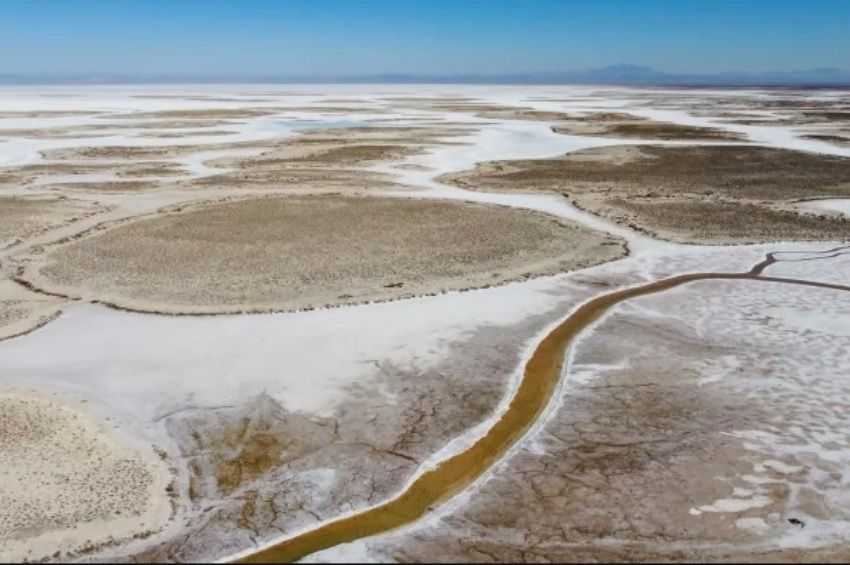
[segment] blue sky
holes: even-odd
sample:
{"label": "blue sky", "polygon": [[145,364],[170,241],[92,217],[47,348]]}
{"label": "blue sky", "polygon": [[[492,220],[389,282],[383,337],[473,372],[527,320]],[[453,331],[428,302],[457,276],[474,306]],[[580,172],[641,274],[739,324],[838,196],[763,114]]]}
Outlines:
{"label": "blue sky", "polygon": [[583,69],[621,63],[635,63],[673,72],[762,71],[850,66],[850,0],[419,0],[0,0],[0,73],[77,73],[262,75],[342,75],[396,72],[419,74],[438,73],[489,73]]}

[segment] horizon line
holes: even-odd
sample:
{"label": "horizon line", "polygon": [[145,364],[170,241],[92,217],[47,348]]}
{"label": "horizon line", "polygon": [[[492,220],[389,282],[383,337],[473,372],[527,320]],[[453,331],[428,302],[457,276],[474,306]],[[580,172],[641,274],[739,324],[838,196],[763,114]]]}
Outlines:
{"label": "horizon line", "polygon": [[256,73],[247,75],[175,72],[166,73],[76,72],[0,72],[0,85],[52,85],[191,84],[423,84],[514,84],[612,86],[642,86],[791,87],[850,86],[850,71],[836,68],[813,68],[802,70],[770,71],[727,71],[710,73],[694,72],[689,73],[660,71],[650,67],[632,64],[617,64],[598,68],[575,70],[512,72],[495,73],[459,72],[451,73],[415,73],[393,72],[348,74],[321,74],[317,75],[272,73]]}

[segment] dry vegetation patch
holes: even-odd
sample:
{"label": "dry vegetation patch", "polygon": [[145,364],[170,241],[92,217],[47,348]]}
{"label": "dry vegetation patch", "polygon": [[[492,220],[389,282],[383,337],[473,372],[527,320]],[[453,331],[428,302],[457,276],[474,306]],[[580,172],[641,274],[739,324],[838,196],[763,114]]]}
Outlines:
{"label": "dry vegetation patch", "polygon": [[524,106],[508,106],[466,98],[421,98],[411,97],[386,99],[393,107],[443,112],[470,114],[480,118],[540,121],[551,121],[566,120],[571,117],[563,112],[548,110],[542,110]]}
{"label": "dry vegetation patch", "polygon": [[0,112],[0,119],[29,119],[52,118],[87,116],[92,116],[105,113],[98,111],[75,111],[71,110],[65,111],[35,110],[29,111],[4,111]]}
{"label": "dry vegetation patch", "polygon": [[223,158],[210,161],[209,165],[231,169],[221,174],[187,181],[181,185],[216,188],[283,189],[289,192],[346,191],[381,188],[394,189],[401,188],[387,175],[362,169],[367,166],[380,162],[395,161],[427,151],[431,147],[457,142],[456,138],[468,133],[468,129],[440,127],[359,127],[353,128],[311,130],[292,138],[286,138],[270,143],[263,153],[247,157]]}
{"label": "dry vegetation patch", "polygon": [[265,167],[254,169],[244,169],[200,178],[179,183],[180,187],[195,188],[257,190],[272,190],[288,194],[298,194],[340,192],[351,193],[367,190],[385,189],[390,190],[403,190],[407,188],[396,183],[387,175],[372,172],[339,168],[299,167]]}
{"label": "dry vegetation patch", "polygon": [[549,274],[602,262],[620,256],[624,250],[617,240],[538,213],[456,202],[393,198],[357,198],[333,196],[251,199],[209,204],[92,232],[52,249],[37,273],[31,268],[26,276],[37,286],[144,311],[191,312],[269,311],[394,298],[449,290],[485,286],[533,275]]}
{"label": "dry vegetation patch", "polygon": [[146,138],[178,139],[188,137],[218,136],[233,135],[237,133],[236,131],[218,130],[201,130],[179,131],[158,131],[155,130],[139,135],[139,137]]}
{"label": "dry vegetation patch", "polygon": [[76,128],[44,128],[14,129],[0,130],[0,137],[38,139],[76,139],[88,137],[97,137],[103,134],[94,132],[89,128],[81,127]]}
{"label": "dry vegetation patch", "polygon": [[490,119],[505,119],[516,120],[539,121],[556,121],[569,120],[571,116],[563,112],[544,110],[537,110],[529,108],[507,108],[509,109],[483,111],[476,114],[479,117]]}
{"label": "dry vegetation patch", "polygon": [[253,118],[283,113],[290,109],[282,107],[243,107],[241,108],[200,108],[167,110],[148,112],[138,112],[129,114],[115,115],[114,118],[129,119],[188,120],[219,120]]}
{"label": "dry vegetation patch", "polygon": [[63,226],[93,214],[104,210],[101,206],[88,202],[60,197],[0,196],[0,248],[6,247],[49,230]]}
{"label": "dry vegetation patch", "polygon": [[[57,149],[43,151],[44,157],[55,162],[23,167],[15,170],[15,175],[27,175],[31,178],[46,174],[68,174],[90,172],[115,172],[119,177],[175,176],[182,172],[178,164],[167,160],[182,158],[201,151],[225,151],[258,150],[260,155],[225,157],[208,160],[207,165],[228,169],[218,174],[180,181],[171,185],[177,188],[274,189],[300,192],[381,188],[398,188],[387,175],[357,169],[379,162],[396,160],[426,151],[431,147],[458,142],[456,138],[469,134],[469,128],[441,126],[435,127],[363,127],[308,130],[296,136],[256,141],[199,145],[139,146],[110,146]],[[98,189],[96,184],[85,189]],[[113,190],[108,185],[103,190]]]}
{"label": "dry vegetation patch", "polygon": [[117,128],[139,130],[165,130],[220,127],[225,126],[238,125],[239,122],[221,119],[154,119],[147,118],[143,120],[126,120],[115,122],[111,122],[107,125]]}
{"label": "dry vegetation patch", "polygon": [[79,182],[53,183],[45,185],[45,189],[55,190],[67,194],[76,192],[87,193],[124,194],[131,192],[137,192],[148,191],[159,186],[146,180],[123,180],[121,181]]}
{"label": "dry vegetation patch", "polygon": [[28,290],[6,277],[4,273],[0,272],[0,340],[7,339],[25,334],[46,324],[57,316],[63,301],[50,297],[41,296]]}
{"label": "dry vegetation patch", "polygon": [[787,210],[777,210],[751,203],[690,197],[678,198],[626,198],[617,196],[600,200],[590,199],[578,200],[579,204],[624,224],[633,226],[645,231],[679,241],[718,244],[785,240],[791,235],[796,240],[822,241],[827,240],[843,240],[850,237],[850,222],[838,217],[825,217],[802,214]]}
{"label": "dry vegetation patch", "polygon": [[612,112],[598,112],[570,118],[552,128],[557,133],[576,135],[588,135],[648,139],[673,140],[744,140],[745,136],[718,128],[696,126],[656,121],[628,114]]}
{"label": "dry vegetation patch", "polygon": [[200,151],[225,149],[242,147],[242,144],[214,144],[202,146],[192,145],[160,146],[98,146],[52,149],[43,151],[41,156],[50,161],[76,161],[107,160],[111,161],[120,160],[152,160],[181,157]]}
{"label": "dry vegetation patch", "polygon": [[178,176],[186,173],[179,163],[164,161],[137,162],[130,166],[122,166],[115,169],[116,176],[121,177],[148,177],[171,176]]}
{"label": "dry vegetation patch", "polygon": [[471,171],[444,176],[443,180],[470,189],[556,191],[567,195],[582,207],[625,224],[655,232],[662,237],[699,242],[735,241],[758,241],[784,239],[843,239],[850,237],[850,226],[841,219],[810,216],[790,212],[790,204],[799,199],[850,196],[850,159],[788,150],[746,146],[633,146],[595,148],[571,153],[561,158],[506,161],[481,164]]}
{"label": "dry vegetation patch", "polygon": [[[107,183],[111,177],[124,178],[159,177],[176,177],[186,174],[185,169],[178,163],[173,161],[141,159],[137,161],[123,160],[117,161],[106,160],[62,161],[31,164],[8,169],[0,175],[0,186],[16,186],[29,185],[35,183],[59,185],[66,183],[73,184],[77,178],[86,175],[102,175]],[[90,182],[97,182],[91,179],[84,179]]]}

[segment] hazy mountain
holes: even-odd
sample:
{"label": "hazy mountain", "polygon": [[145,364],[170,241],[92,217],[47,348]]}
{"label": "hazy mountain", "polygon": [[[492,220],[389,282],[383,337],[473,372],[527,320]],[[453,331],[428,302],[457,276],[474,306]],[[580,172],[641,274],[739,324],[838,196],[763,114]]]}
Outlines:
{"label": "hazy mountain", "polygon": [[804,70],[756,73],[742,72],[728,72],[709,74],[670,73],[638,65],[621,64],[594,69],[567,71],[491,74],[417,74],[395,73],[341,76],[271,75],[182,75],[172,74],[150,75],[86,74],[0,74],[0,84],[165,84],[188,83],[265,83],[269,84],[324,83],[385,83],[408,84],[440,83],[453,84],[588,84],[654,86],[786,86],[808,87],[829,86],[850,86],[850,71],[831,68],[819,68]]}

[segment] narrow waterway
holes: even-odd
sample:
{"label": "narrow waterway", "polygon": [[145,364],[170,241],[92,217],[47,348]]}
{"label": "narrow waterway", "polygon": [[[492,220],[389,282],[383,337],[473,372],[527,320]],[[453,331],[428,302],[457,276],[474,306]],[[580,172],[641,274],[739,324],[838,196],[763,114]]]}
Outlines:
{"label": "narrow waterway", "polygon": [[[764,269],[780,261],[774,252],[748,271],[736,273],[688,273],[601,295],[582,304],[541,340],[525,365],[522,380],[506,411],[485,434],[467,449],[450,457],[421,475],[396,497],[384,503],[345,517],[323,523],[312,529],[274,544],[239,560],[244,563],[292,562],[316,552],[393,529],[411,523],[469,486],[505,455],[511,447],[531,428],[550,402],[563,374],[567,352],[578,336],[609,309],[629,299],[665,291],[691,282],[710,280],[734,280],[803,285],[850,292],[850,286],[795,279],[763,276]],[[811,259],[828,259],[848,249],[838,248],[815,254]]]}

